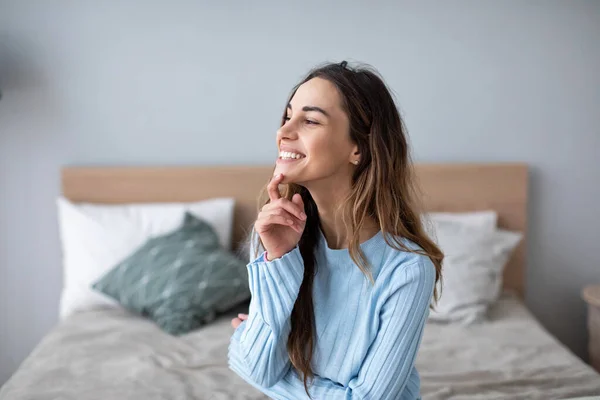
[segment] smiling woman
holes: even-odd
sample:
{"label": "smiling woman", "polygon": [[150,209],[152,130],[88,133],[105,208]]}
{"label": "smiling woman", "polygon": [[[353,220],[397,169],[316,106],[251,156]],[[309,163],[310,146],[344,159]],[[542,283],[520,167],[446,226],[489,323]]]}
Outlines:
{"label": "smiling woman", "polygon": [[[253,231],[256,252],[248,267],[249,284],[252,295],[249,312],[231,321],[235,330],[229,345],[229,366],[245,380],[274,399],[415,399],[420,397],[420,380],[414,364],[431,301],[438,299],[435,285],[441,275],[442,253],[424,232],[417,208],[412,167],[404,126],[394,101],[382,79],[370,68],[351,68],[345,62],[317,67],[294,89],[286,106],[276,138],[279,154],[272,179],[266,188],[269,198],[258,214]],[[266,251],[258,255],[260,246]]]}

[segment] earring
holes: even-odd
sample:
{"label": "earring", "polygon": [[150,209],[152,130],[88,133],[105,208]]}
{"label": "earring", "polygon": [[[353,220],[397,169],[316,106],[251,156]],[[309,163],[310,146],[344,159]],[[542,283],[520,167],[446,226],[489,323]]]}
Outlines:
{"label": "earring", "polygon": [[353,161],[353,164],[358,165],[359,161],[360,160],[357,160]]}

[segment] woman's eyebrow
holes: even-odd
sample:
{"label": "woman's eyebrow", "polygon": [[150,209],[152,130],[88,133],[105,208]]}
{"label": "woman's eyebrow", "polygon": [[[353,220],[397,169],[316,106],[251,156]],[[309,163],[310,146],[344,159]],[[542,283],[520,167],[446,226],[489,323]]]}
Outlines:
{"label": "woman's eyebrow", "polygon": [[[313,111],[319,112],[323,114],[327,117],[330,117],[330,115],[323,109],[319,107],[315,106],[304,106],[302,109],[302,111],[308,112]],[[292,110],[292,108],[291,104],[288,104],[287,107],[288,109]]]}

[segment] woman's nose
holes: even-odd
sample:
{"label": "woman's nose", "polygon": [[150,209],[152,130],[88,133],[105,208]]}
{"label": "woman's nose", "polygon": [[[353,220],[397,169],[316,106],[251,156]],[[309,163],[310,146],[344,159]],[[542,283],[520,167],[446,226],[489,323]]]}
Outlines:
{"label": "woman's nose", "polygon": [[293,139],[297,137],[297,135],[296,130],[291,127],[287,124],[283,126],[278,129],[277,133],[278,139]]}

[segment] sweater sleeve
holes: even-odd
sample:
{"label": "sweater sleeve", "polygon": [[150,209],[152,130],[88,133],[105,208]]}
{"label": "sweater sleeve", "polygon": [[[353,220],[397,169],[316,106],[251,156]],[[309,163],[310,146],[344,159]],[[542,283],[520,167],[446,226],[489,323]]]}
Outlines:
{"label": "sweater sleeve", "polygon": [[247,265],[251,299],[248,318],[240,324],[231,337],[228,352],[228,367],[252,385],[260,389],[271,386],[281,379],[287,372],[291,365],[287,351],[287,342],[291,327],[290,317],[304,276],[304,266],[299,247],[296,247],[278,259],[267,261],[264,257],[264,252],[254,261]]}
{"label": "sweater sleeve", "polygon": [[[308,380],[309,392],[313,399],[373,399],[382,400],[415,399],[419,398],[419,376],[413,368],[427,317],[435,283],[435,269],[428,259],[407,266],[403,266],[393,279],[392,287],[381,308],[379,315],[378,333],[365,358],[356,376],[352,378],[346,386],[317,375],[313,381]],[[264,392],[275,399],[308,399],[301,377],[294,368],[290,368],[284,378]]]}

